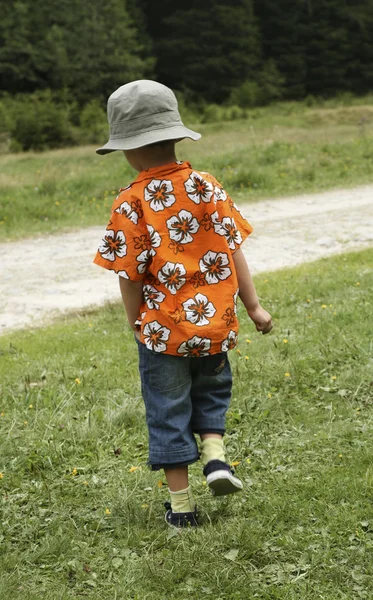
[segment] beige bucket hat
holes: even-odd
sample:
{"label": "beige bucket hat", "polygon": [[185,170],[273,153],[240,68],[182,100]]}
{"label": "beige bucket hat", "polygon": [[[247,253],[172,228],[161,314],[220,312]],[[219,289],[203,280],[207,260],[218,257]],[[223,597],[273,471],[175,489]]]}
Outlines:
{"label": "beige bucket hat", "polygon": [[95,151],[99,154],[106,154],[118,150],[129,150],[162,141],[176,139],[189,138],[193,140],[200,140],[201,134],[185,127],[179,114],[177,100],[172,90],[160,83],[150,80],[138,80],[119,87],[108,99],[107,112],[110,131],[109,140],[105,145]]}

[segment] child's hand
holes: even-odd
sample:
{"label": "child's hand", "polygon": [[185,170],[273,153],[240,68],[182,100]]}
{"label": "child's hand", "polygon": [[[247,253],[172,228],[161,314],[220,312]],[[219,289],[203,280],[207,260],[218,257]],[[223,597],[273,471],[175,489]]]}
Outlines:
{"label": "child's hand", "polygon": [[255,324],[257,331],[261,331],[264,335],[270,332],[273,326],[272,321],[271,315],[259,305],[254,309],[247,312],[249,316]]}

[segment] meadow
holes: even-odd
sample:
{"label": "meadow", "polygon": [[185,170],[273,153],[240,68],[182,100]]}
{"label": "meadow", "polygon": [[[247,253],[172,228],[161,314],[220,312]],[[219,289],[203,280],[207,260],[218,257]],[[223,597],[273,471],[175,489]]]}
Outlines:
{"label": "meadow", "polygon": [[151,473],[146,466],[147,446],[144,412],[137,373],[137,352],[121,306],[114,305],[68,317],[45,329],[23,331],[0,337],[0,479],[2,516],[0,534],[0,597],[15,600],[64,600],[82,598],[106,600],[250,600],[334,600],[369,599],[373,597],[372,557],[373,543],[373,441],[372,322],[373,249],[256,277],[256,284],[263,304],[274,315],[275,329],[267,336],[258,335],[240,308],[241,328],[239,347],[230,354],[235,383],[227,424],[227,451],[245,485],[245,492],[220,500],[213,499],[206,488],[199,463],[192,467],[191,478],[203,521],[200,529],[180,532],[165,526],[162,502],[167,499],[167,487],[161,473]]}
{"label": "meadow", "polygon": [[[358,100],[350,99],[350,105],[326,102],[319,106],[308,106],[304,103],[283,103],[273,106],[249,110],[246,119],[198,124],[187,123],[203,133],[201,142],[182,141],[177,146],[179,158],[189,160],[195,168],[212,172],[224,185],[237,202],[255,201],[266,197],[290,195],[365,184],[373,182],[373,112],[372,97]],[[35,153],[7,154],[0,155],[0,240],[12,240],[43,233],[47,234],[106,222],[113,201],[120,187],[126,186],[136,176],[119,152],[102,157],[95,154],[95,145]],[[107,138],[97,140],[97,146],[105,142]]]}

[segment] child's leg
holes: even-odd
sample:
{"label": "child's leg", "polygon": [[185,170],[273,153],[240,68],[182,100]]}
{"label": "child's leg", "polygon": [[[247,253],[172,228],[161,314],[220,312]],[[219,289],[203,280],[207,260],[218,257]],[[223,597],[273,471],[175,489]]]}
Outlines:
{"label": "child's leg", "polygon": [[[189,359],[150,352],[143,343],[138,342],[139,354],[139,365],[149,438],[149,463],[153,470],[164,469],[170,493],[172,513],[193,513],[195,509],[195,503],[188,482],[188,465],[198,460],[199,456],[198,449],[190,424],[192,412],[192,405],[190,396],[191,380],[189,365]],[[171,525],[175,521],[172,516]]]}
{"label": "child's leg", "polygon": [[[211,373],[202,362],[196,361],[194,365],[194,372],[192,389],[191,393],[193,406],[192,426],[194,432],[199,433],[201,440],[201,457],[207,482],[214,495],[219,496],[234,493],[242,489],[242,482],[234,475],[233,471],[226,462],[223,438],[226,414],[230,401],[232,381],[228,357],[219,363],[224,365],[217,374]],[[214,366],[214,360],[209,361]],[[221,358],[217,357],[218,363]]]}
{"label": "child's leg", "polygon": [[192,494],[192,492],[188,482],[188,466],[181,466],[164,470],[168,485],[171,501],[171,508],[174,513],[187,513],[192,512],[196,509],[196,504]]}

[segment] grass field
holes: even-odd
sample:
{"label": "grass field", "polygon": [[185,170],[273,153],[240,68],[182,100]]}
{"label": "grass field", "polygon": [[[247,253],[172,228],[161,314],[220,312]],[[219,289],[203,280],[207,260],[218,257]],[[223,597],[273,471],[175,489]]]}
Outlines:
{"label": "grass field", "polygon": [[[372,98],[367,98],[368,104],[330,108],[307,107],[292,102],[251,111],[249,119],[243,120],[194,126],[204,134],[200,142],[183,141],[178,146],[178,158],[190,160],[195,168],[212,172],[238,202],[252,201],[265,197],[287,195],[321,190],[333,187],[347,187],[373,182],[373,111]],[[54,151],[0,156],[0,239],[5,240],[87,226],[106,222],[112,202],[119,188],[128,184],[135,176],[119,152],[102,158],[95,154],[94,147],[82,147]],[[99,145],[107,140],[98,140]]]}
{"label": "grass field", "polygon": [[106,600],[200,600],[205,597],[220,600],[317,600],[348,600],[373,597],[372,561],[373,539],[373,402],[372,371],[373,249],[255,278],[263,303],[274,315],[275,328],[269,336],[259,336],[242,312],[239,351],[230,353],[235,382],[228,422],[227,450],[246,486],[243,494],[217,501],[209,496],[198,464],[193,466],[191,477],[204,525],[196,531],[177,532],[164,525],[162,503],[168,496],[163,476],[148,471],[145,423],[137,371],[136,350],[121,307],[115,306],[72,317],[45,329],[15,333],[1,338],[0,477],[2,512],[0,536],[0,597],[15,600],[59,600],[83,598]]}

